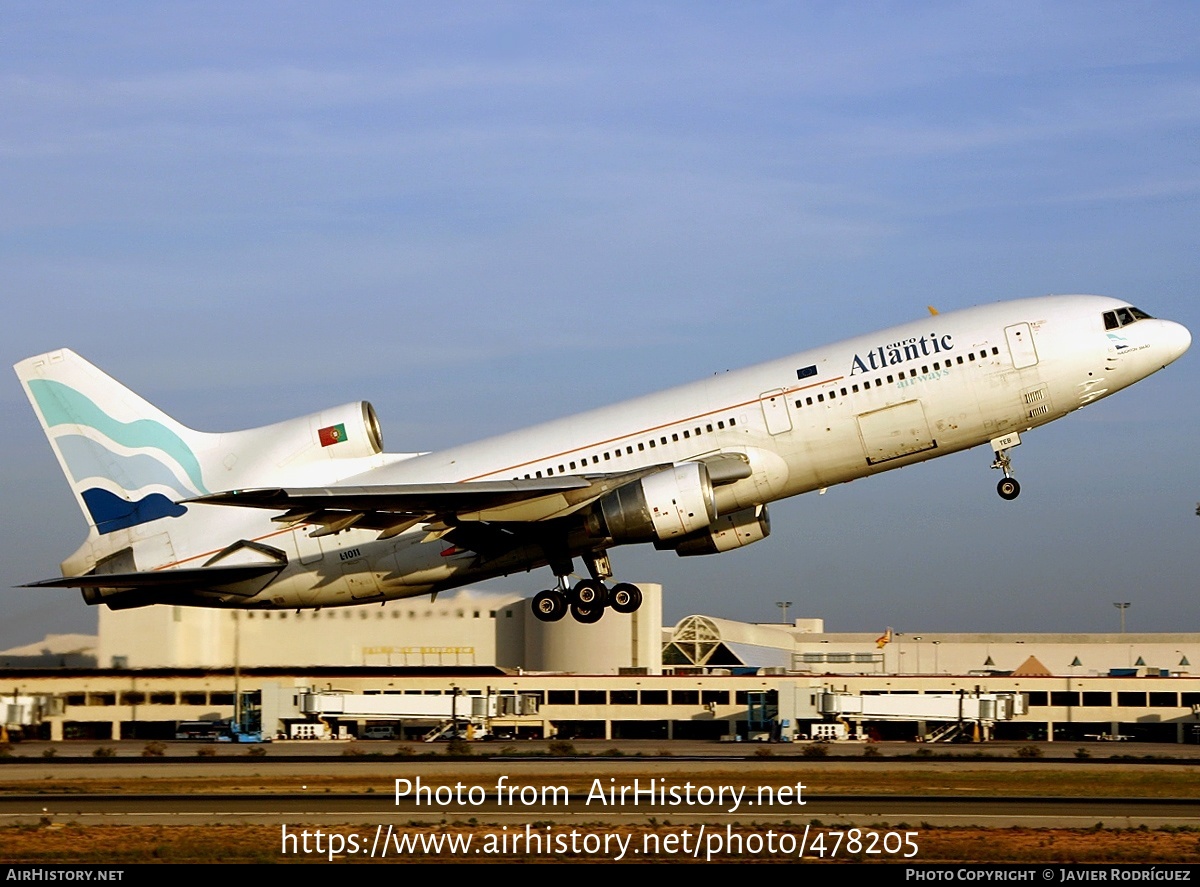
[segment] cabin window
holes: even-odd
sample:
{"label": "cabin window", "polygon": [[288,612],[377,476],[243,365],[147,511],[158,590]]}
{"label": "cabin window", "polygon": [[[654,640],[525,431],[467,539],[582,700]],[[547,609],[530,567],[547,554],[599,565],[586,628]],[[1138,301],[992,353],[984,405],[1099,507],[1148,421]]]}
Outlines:
{"label": "cabin window", "polygon": [[964,362],[964,358],[961,355],[957,356],[956,361],[958,365],[962,365]]}
{"label": "cabin window", "polygon": [[654,439],[650,439],[649,442],[649,447],[653,449],[654,448],[656,447],[656,443]]}
{"label": "cabin window", "polygon": [[717,425],[718,429],[724,429],[725,425],[724,421],[718,421]]}
{"label": "cabin window", "polygon": [[819,394],[817,398],[818,402],[824,402],[825,399],[824,394]]}
{"label": "cabin window", "polygon": [[891,374],[886,377],[889,384],[894,382],[894,378]]}
{"label": "cabin window", "polygon": [[611,457],[610,453],[606,452],[602,455],[605,461],[609,461]]}
{"label": "cabin window", "polygon": [[[642,453],[645,449],[645,444],[640,442],[637,446],[638,446],[638,451]],[[653,444],[652,440],[650,444]]]}
{"label": "cabin window", "polygon": [[705,426],[707,432],[712,433],[713,431],[713,427],[711,423]]}
{"label": "cabin window", "polygon": [[689,439],[691,435],[689,431],[685,429],[683,432],[683,436],[685,439]]}
{"label": "cabin window", "polygon": [[813,404],[813,400],[811,396],[806,398],[807,405],[811,406]]}
{"label": "cabin window", "polygon": [[730,426],[732,427],[736,425],[736,419],[732,417],[729,421]]}
{"label": "cabin window", "polygon": [[677,442],[679,441],[679,435],[677,434],[672,434],[671,437],[672,441]]}

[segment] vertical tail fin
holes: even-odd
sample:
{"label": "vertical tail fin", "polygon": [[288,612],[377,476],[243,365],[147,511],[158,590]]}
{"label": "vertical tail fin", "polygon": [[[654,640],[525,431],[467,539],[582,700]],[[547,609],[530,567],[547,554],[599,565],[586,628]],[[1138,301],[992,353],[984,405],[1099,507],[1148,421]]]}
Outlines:
{"label": "vertical tail fin", "polygon": [[89,524],[101,535],[162,518],[182,515],[188,509],[177,501],[208,492],[199,455],[210,436],[182,425],[71,351],[65,349],[20,361],[14,368]]}

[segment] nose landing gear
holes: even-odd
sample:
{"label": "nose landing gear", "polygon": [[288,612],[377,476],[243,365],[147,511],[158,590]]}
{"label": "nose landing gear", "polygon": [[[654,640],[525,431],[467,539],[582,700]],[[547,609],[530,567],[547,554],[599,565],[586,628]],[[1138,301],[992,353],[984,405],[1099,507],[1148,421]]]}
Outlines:
{"label": "nose landing gear", "polygon": [[990,442],[996,457],[991,465],[993,469],[1003,470],[1004,478],[998,482],[997,491],[1001,498],[1010,501],[1016,498],[1020,492],[1020,484],[1012,477],[1011,460],[1009,454],[1011,448],[1021,444],[1018,433],[1014,432],[995,439]]}

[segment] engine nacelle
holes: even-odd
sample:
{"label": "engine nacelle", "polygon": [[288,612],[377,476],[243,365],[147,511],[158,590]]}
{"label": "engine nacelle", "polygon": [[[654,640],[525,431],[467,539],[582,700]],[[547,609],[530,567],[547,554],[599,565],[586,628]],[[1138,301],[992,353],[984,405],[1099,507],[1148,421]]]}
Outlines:
{"label": "engine nacelle", "polygon": [[770,533],[770,520],[766,505],[758,505],[720,517],[702,532],[692,534],[674,543],[654,543],[658,549],[671,548],[681,557],[705,555],[719,553],[748,545],[766,538]]}
{"label": "engine nacelle", "polygon": [[716,517],[712,484],[706,467],[703,463],[689,462],[650,475],[607,494],[595,506],[588,523],[589,533],[610,537],[616,543],[653,541],[664,542],[682,538],[711,524]]}
{"label": "engine nacelle", "polygon": [[383,445],[379,423],[373,407],[367,401],[359,401],[267,426],[223,434],[218,437],[221,453],[209,457],[215,468],[205,476],[210,490],[273,484],[326,484],[341,476],[335,466],[341,461],[347,464],[346,473],[356,473],[365,469],[359,460],[381,454]]}

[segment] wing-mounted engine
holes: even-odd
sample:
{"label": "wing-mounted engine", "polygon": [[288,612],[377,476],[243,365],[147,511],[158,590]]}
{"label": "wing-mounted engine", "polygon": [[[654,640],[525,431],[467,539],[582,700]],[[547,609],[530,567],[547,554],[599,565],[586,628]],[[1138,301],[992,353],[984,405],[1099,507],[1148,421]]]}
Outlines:
{"label": "wing-mounted engine", "polygon": [[770,521],[766,505],[758,505],[717,518],[712,524],[701,531],[677,540],[665,542],[655,541],[655,547],[660,549],[672,549],[681,557],[715,554],[752,544],[770,535]]}
{"label": "wing-mounted engine", "polygon": [[701,462],[688,462],[656,472],[608,493],[592,506],[586,521],[589,535],[609,538],[616,544],[647,541],[664,542],[679,539],[710,525],[716,518],[713,487],[707,466]]}

